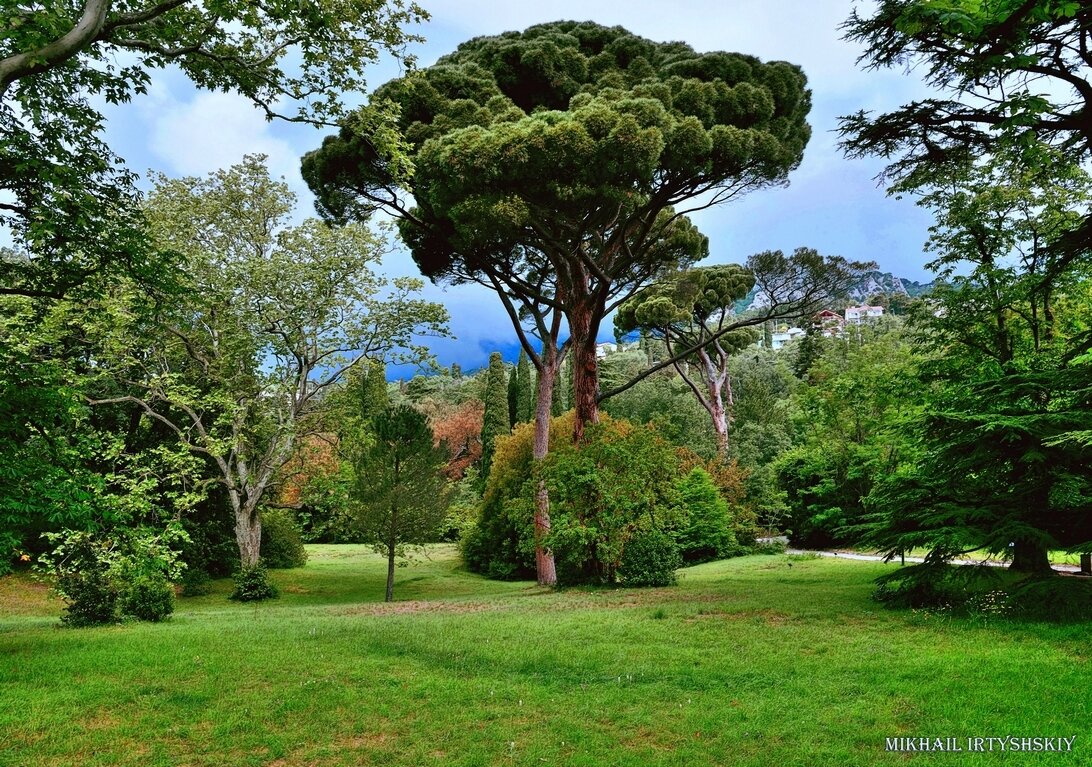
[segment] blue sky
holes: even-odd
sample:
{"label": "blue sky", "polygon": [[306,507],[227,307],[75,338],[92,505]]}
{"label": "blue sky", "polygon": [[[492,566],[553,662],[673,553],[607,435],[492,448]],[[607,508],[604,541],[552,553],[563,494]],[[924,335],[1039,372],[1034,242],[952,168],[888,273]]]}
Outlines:
{"label": "blue sky", "polygon": [[[425,67],[467,39],[561,19],[589,20],[608,25],[618,24],[652,40],[683,40],[699,51],[728,50],[802,65],[813,93],[812,138],[800,168],[791,175],[789,188],[768,190],[693,216],[710,240],[710,264],[740,261],[753,252],[810,246],[824,253],[878,262],[882,269],[910,279],[929,280],[922,248],[931,219],[911,201],[889,198],[874,179],[883,164],[875,160],[845,160],[836,146],[837,117],[860,109],[886,110],[925,93],[913,71],[862,72],[855,63],[861,49],[840,39],[839,27],[854,5],[848,0],[744,0],[651,2],[612,0],[516,0],[506,3],[484,0],[418,0],[433,18],[418,30],[427,40],[413,51]],[[273,173],[284,176],[299,196],[301,211],[309,215],[314,201],[299,176],[299,157],[319,144],[323,134],[311,127],[268,122],[245,100],[230,94],[198,92],[177,72],[158,73],[149,94],[127,105],[107,109],[109,142],[134,170],[154,169],[172,175],[201,175],[238,162],[245,153],[267,153]],[[514,350],[514,335],[498,300],[485,289],[468,286],[443,288],[428,285],[426,294],[448,306],[456,339],[431,343],[441,365],[456,362],[468,369],[484,365],[491,349]],[[398,249],[385,258],[384,268],[390,275],[415,274],[415,267],[406,252]],[[399,74],[392,62],[383,62],[368,74],[372,88]],[[353,94],[348,101],[359,104],[361,95]],[[608,322],[602,336],[611,335]]]}

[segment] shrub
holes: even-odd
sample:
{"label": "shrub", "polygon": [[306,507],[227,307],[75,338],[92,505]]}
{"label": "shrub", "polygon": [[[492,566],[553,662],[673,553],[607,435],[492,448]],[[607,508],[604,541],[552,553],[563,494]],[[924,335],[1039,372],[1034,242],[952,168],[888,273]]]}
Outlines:
{"label": "shrub", "polygon": [[212,580],[210,576],[204,569],[190,566],[185,572],[181,580],[181,594],[185,597],[202,596],[211,593],[212,589]]}
{"label": "shrub", "polygon": [[988,581],[991,588],[996,587],[999,574],[989,569],[957,566],[941,563],[926,563],[901,568],[878,579],[873,596],[875,600],[896,607],[927,608],[939,608],[947,610],[964,607],[971,596],[983,590],[980,582]]}
{"label": "shrub", "polygon": [[41,563],[55,575],[55,591],[67,602],[61,621],[70,626],[86,626],[117,622],[121,612],[143,619],[158,620],[163,618],[162,607],[164,590],[169,591],[173,610],[173,594],[167,576],[178,574],[178,552],[171,546],[187,542],[188,538],[178,523],[172,523],[159,532],[144,528],[123,528],[94,532],[68,530],[45,535],[55,548],[41,557]]}
{"label": "shrub", "polygon": [[139,576],[125,584],[120,594],[119,605],[122,614],[146,621],[157,622],[164,620],[174,611],[175,603],[174,589],[162,572]]}
{"label": "shrub", "polygon": [[55,567],[56,578],[54,590],[67,602],[61,618],[62,623],[76,627],[99,625],[117,622],[118,587],[112,573],[103,543],[88,533],[79,533],[69,538],[62,546],[66,547],[60,555],[64,557]]}
{"label": "shrub", "polygon": [[615,583],[626,542],[640,530],[656,529],[675,530],[680,516],[675,489],[679,465],[672,447],[651,428],[603,417],[600,423],[588,426],[584,441],[578,446],[567,443],[555,449],[543,463],[542,474],[550,493],[552,529],[547,542],[557,560],[559,582]]}
{"label": "shrub", "polygon": [[286,510],[272,509],[262,513],[261,554],[266,567],[276,569],[286,569],[305,566],[307,557],[300,530],[292,516]]}
{"label": "shrub", "polygon": [[750,554],[772,555],[781,554],[785,552],[787,548],[786,542],[779,538],[773,538],[755,542],[749,549]]}
{"label": "shrub", "polygon": [[476,520],[482,499],[481,494],[478,489],[480,482],[478,471],[473,467],[469,467],[463,477],[453,483],[452,494],[441,532],[440,538],[444,541],[458,541],[462,540]]}
{"label": "shrub", "polygon": [[263,560],[259,560],[253,567],[241,567],[239,571],[234,574],[234,589],[229,598],[238,601],[259,601],[279,597],[279,591],[270,578]]}
{"label": "shrub", "polygon": [[686,517],[677,537],[680,554],[685,562],[694,563],[729,557],[739,553],[740,549],[733,531],[728,504],[719,492],[708,472],[700,467],[695,467],[677,483],[679,499]]}
{"label": "shrub", "polygon": [[1063,621],[1084,621],[1092,619],[1092,583],[1087,579],[1054,575],[1050,576],[1030,578],[1019,582],[1010,588],[1007,604],[1013,615],[1038,620]]}
{"label": "shrub", "polygon": [[666,534],[657,530],[645,530],[632,535],[625,545],[619,567],[619,578],[625,586],[668,586],[676,583],[676,570],[683,565],[677,544]]}

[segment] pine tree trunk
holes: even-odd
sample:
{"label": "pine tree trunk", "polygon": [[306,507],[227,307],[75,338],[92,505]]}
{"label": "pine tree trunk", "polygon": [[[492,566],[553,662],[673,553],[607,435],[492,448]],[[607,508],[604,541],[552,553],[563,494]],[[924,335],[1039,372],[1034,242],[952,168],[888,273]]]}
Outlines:
{"label": "pine tree trunk", "polygon": [[[390,525],[388,530],[387,545],[388,564],[386,585],[385,602],[393,602],[393,589],[396,551],[398,539],[398,510],[397,495],[394,495],[391,505]],[[396,454],[394,464],[394,486],[399,488],[400,472],[400,460]]]}
{"label": "pine tree trunk", "polygon": [[[537,390],[534,419],[533,450],[533,461],[542,461],[548,453],[553,394],[558,371],[556,353],[551,353],[544,349],[542,369],[538,371]],[[553,553],[543,544],[551,529],[548,494],[544,481],[540,481],[535,496],[534,527],[537,582],[541,585],[556,586],[556,572]]]}
{"label": "pine tree trunk", "polygon": [[395,569],[396,548],[393,541],[388,541],[388,562],[386,586],[385,597],[385,602],[393,602],[393,588]]}
{"label": "pine tree trunk", "polygon": [[592,327],[594,316],[593,307],[585,304],[577,304],[568,314],[569,323],[572,341],[573,389],[575,416],[573,439],[574,443],[582,442],[587,424],[598,424],[598,371],[596,353],[596,337],[597,327]]}
{"label": "pine tree trunk", "polygon": [[1013,547],[1013,558],[1009,570],[1038,574],[1049,574],[1054,572],[1051,567],[1047,550],[1040,542],[1025,540],[1016,540]]}

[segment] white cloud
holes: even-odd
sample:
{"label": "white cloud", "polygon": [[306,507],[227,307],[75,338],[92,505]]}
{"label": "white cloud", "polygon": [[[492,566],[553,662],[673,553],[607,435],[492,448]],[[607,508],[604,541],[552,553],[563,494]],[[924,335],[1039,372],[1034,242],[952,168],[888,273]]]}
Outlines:
{"label": "white cloud", "polygon": [[149,150],[163,161],[171,174],[190,175],[203,175],[238,163],[245,154],[266,154],[272,175],[284,177],[297,194],[306,194],[306,188],[299,171],[299,152],[286,140],[273,135],[271,125],[251,103],[238,95],[222,93],[195,92],[188,101],[175,101],[166,89],[159,89],[142,105],[149,121]]}

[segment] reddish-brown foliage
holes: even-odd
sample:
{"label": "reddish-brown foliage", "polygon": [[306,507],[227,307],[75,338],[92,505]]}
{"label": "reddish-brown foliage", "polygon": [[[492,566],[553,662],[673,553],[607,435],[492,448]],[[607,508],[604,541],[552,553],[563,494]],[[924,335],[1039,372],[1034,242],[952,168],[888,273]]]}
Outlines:
{"label": "reddish-brown foliage", "polygon": [[286,506],[292,506],[299,503],[303,489],[312,477],[332,474],[338,471],[338,439],[336,433],[311,434],[296,443],[296,447],[291,458],[282,468],[276,503]]}
{"label": "reddish-brown foliage", "polygon": [[482,447],[480,438],[484,412],[484,405],[479,400],[470,400],[461,404],[427,408],[426,413],[433,431],[435,444],[443,443],[448,450],[449,460],[446,470],[447,475],[454,480],[460,479],[468,467],[481,459]]}

